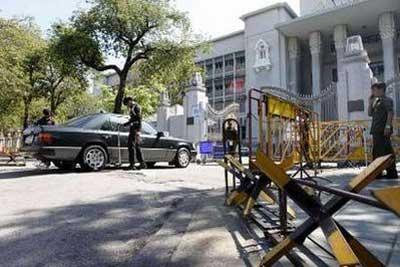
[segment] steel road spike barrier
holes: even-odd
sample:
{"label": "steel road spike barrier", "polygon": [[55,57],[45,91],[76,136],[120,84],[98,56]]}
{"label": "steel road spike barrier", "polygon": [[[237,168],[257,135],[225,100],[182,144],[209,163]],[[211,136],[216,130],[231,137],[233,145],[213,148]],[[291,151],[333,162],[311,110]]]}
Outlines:
{"label": "steel road spike barrier", "polygon": [[[240,180],[240,186],[229,194],[226,200],[226,204],[229,206],[239,206],[243,205],[243,216],[249,216],[252,210],[257,203],[258,200],[262,200],[265,205],[272,205],[278,203],[278,200],[272,190],[267,187],[270,182],[268,178],[264,176],[259,177],[255,175],[248,169],[247,169],[231,155],[226,155],[227,164],[223,161],[218,161],[218,164],[239,180]],[[287,212],[290,218],[295,220],[296,216],[296,213],[292,207],[287,206]]]}
{"label": "steel road spike barrier", "polygon": [[[347,203],[350,199],[338,196],[334,196],[323,206],[303,189],[269,158],[263,153],[258,150],[255,165],[282,189],[286,191],[289,197],[311,217],[309,218],[292,233],[264,256],[260,266],[271,266],[278,261],[282,257],[286,255],[297,245],[303,244],[304,240],[316,229],[320,226],[340,266],[385,266],[364,247],[336,221],[332,217],[335,213]],[[377,177],[380,173],[390,165],[392,160],[390,155],[376,160],[357,176],[350,181],[347,190],[354,193],[358,193]]]}
{"label": "steel road spike barrier", "polygon": [[[296,246],[304,245],[304,241],[316,228],[321,228],[339,266],[364,266],[379,267],[384,265],[338,222],[331,217],[351,200],[358,201],[379,208],[392,211],[400,216],[400,188],[386,188],[373,191],[373,195],[377,200],[357,194],[385,170],[392,162],[391,156],[382,157],[375,160],[358,175],[351,180],[345,189],[336,189],[313,184],[305,188],[301,181],[293,178],[300,174],[300,178],[312,178],[305,169],[311,166],[317,176],[317,166],[322,161],[358,161],[367,163],[372,160],[369,155],[371,151],[368,136],[368,121],[352,122],[320,122],[317,114],[297,104],[270,94],[267,90],[251,89],[249,93],[249,159],[249,169],[231,155],[225,155],[224,162],[218,162],[225,169],[226,201],[227,206],[239,206],[245,216],[250,218],[271,240],[275,245],[263,258],[259,266],[271,266],[285,256],[296,266],[302,261],[292,250]],[[296,215],[295,211],[287,205],[287,197],[291,198],[309,217],[297,229],[288,224],[288,217],[294,219]],[[270,204],[279,204],[279,223],[271,224],[266,228],[262,223],[271,216],[278,216],[274,212],[270,214],[262,211],[271,211]],[[257,144],[258,150],[255,156],[252,152],[254,140],[252,132],[252,121],[255,117],[251,110],[257,110],[257,121],[258,125]],[[315,195],[315,190],[327,192],[334,195],[323,205]],[[297,172],[290,178],[286,171],[299,165]],[[233,176],[232,191],[229,187],[228,172]],[[393,140],[395,150],[397,150],[395,134]],[[235,187],[238,180],[239,186]],[[252,108],[253,103],[256,107]]]}
{"label": "steel road spike barrier", "polygon": [[398,216],[400,217],[400,187],[390,187],[388,188],[380,189],[372,191],[373,196],[390,209]]}

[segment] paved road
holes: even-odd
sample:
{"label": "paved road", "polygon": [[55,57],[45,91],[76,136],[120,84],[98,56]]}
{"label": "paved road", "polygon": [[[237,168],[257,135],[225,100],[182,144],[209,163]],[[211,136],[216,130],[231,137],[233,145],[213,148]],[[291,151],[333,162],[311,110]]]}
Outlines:
{"label": "paved road", "polygon": [[[45,266],[135,266],[139,267],[166,266],[251,266],[258,262],[262,253],[259,248],[264,245],[255,233],[250,232],[238,217],[236,212],[223,206],[223,172],[220,167],[191,165],[187,170],[175,169],[163,166],[154,169],[136,172],[126,172],[122,170],[111,169],[96,173],[75,172],[67,173],[55,169],[47,170],[38,170],[30,165],[23,168],[0,168],[0,266],[30,266],[34,267]],[[354,204],[348,206],[337,218],[373,249],[388,266],[400,266],[400,248],[398,235],[400,227],[399,220],[389,213],[379,214],[375,211],[368,210],[363,206]],[[340,184],[358,170],[349,170],[340,172],[328,172],[324,175]],[[336,266],[327,256],[321,253],[327,264],[321,263],[317,266]],[[315,239],[323,240],[322,233],[315,232]],[[287,265],[284,260],[278,266]]]}
{"label": "paved road", "polygon": [[[3,169],[0,173],[0,204],[0,265],[9,267],[14,266],[224,266],[228,264],[235,266],[243,266],[243,262],[228,229],[238,227],[233,221],[231,226],[225,224],[221,214],[228,214],[218,209],[224,209],[221,194],[224,183],[221,169],[216,166],[204,167],[193,165],[187,169],[174,169],[166,166],[140,172],[130,172],[112,169],[96,173],[67,173],[56,170],[38,170],[32,167]],[[209,253],[209,257],[204,257],[205,253]]]}

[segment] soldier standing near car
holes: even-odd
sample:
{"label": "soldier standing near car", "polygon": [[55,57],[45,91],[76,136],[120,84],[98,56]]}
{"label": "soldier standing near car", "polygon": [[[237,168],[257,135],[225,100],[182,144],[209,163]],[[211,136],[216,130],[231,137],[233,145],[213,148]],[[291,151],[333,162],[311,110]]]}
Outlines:
{"label": "soldier standing near car", "polygon": [[372,117],[371,134],[373,137],[373,159],[390,154],[392,154],[394,159],[393,163],[387,170],[386,176],[382,176],[381,178],[387,178],[394,179],[398,178],[398,174],[396,169],[395,156],[391,141],[391,136],[393,133],[393,119],[394,115],[393,100],[389,97],[385,95],[386,91],[386,83],[378,83],[371,86],[372,93],[370,99],[368,110],[368,115]]}
{"label": "soldier standing near car", "polygon": [[139,105],[135,103],[132,97],[127,97],[123,99],[123,104],[127,106],[129,113],[130,118],[128,122],[124,124],[124,127],[129,126],[128,146],[129,158],[130,165],[128,170],[136,170],[135,163],[135,151],[137,159],[140,164],[139,169],[144,169],[147,167],[144,161],[140,146],[140,134],[142,122],[142,118],[141,109]]}
{"label": "soldier standing near car", "polygon": [[51,111],[48,109],[44,109],[42,113],[43,113],[42,119],[41,117],[35,124],[36,125],[55,125],[55,123],[52,117]]}

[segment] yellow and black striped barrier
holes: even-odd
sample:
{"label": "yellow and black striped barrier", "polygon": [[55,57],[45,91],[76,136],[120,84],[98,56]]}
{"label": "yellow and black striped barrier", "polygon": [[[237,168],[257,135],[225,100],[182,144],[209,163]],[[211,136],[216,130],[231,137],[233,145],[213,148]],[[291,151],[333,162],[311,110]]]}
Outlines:
{"label": "yellow and black striped barrier", "polygon": [[[286,191],[289,197],[311,217],[264,256],[260,266],[271,266],[275,263],[282,257],[286,255],[297,245],[302,245],[306,238],[315,230],[320,226],[340,266],[385,266],[381,262],[336,221],[331,217],[351,199],[352,193],[358,193],[370,183],[386,169],[391,164],[392,160],[391,156],[382,157],[376,160],[350,182],[347,189],[349,193],[347,197],[335,195],[324,206],[312,196],[305,191],[296,180],[291,179],[286,173],[263,153],[258,151],[255,165],[276,184],[282,189]],[[400,199],[399,200],[398,188],[395,189],[378,191],[374,193],[381,202],[386,204],[388,208],[398,212]],[[359,202],[363,198],[359,195]]]}
{"label": "yellow and black striped barrier", "polygon": [[[260,200],[267,205],[272,205],[278,203],[278,199],[269,187],[271,181],[265,175],[258,176],[254,174],[248,169],[245,168],[240,162],[230,155],[226,155],[225,158],[226,163],[223,161],[219,161],[218,164],[240,181],[240,186],[229,193],[225,202],[229,206],[243,206],[243,216],[249,216],[257,201]],[[289,218],[296,219],[296,214],[294,209],[289,206],[286,207]]]}

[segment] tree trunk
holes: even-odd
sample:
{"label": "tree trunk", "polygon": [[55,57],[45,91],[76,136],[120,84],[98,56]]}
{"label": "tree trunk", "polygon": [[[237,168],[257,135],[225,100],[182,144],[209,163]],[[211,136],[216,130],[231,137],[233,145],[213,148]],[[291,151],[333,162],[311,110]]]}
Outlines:
{"label": "tree trunk", "polygon": [[26,99],[24,99],[24,114],[23,123],[23,127],[25,130],[28,126],[29,120],[29,111],[30,101]]}
{"label": "tree trunk", "polygon": [[53,92],[51,93],[50,102],[50,109],[52,114],[55,114],[57,108],[56,104],[56,100],[55,93]]}
{"label": "tree trunk", "polygon": [[123,113],[122,112],[122,102],[124,97],[126,84],[127,77],[127,73],[123,72],[122,72],[120,76],[120,80],[117,94],[115,99],[114,112],[114,113],[119,114]]}

